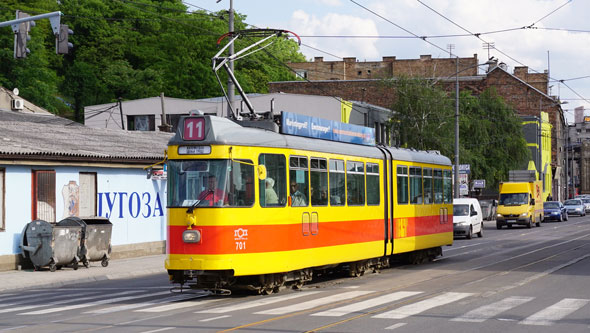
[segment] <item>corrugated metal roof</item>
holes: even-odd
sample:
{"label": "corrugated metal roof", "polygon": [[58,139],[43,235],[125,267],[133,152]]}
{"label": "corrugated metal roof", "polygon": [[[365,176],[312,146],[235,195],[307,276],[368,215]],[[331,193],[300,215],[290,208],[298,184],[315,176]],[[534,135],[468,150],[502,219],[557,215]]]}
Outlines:
{"label": "corrugated metal roof", "polygon": [[28,114],[20,114],[8,111],[0,111],[0,159],[24,159],[33,160],[40,159],[45,160],[52,159],[97,162],[103,161],[129,163],[150,160],[160,160],[164,158],[168,140],[172,137],[172,133],[128,131],[90,128],[60,117],[52,116]]}

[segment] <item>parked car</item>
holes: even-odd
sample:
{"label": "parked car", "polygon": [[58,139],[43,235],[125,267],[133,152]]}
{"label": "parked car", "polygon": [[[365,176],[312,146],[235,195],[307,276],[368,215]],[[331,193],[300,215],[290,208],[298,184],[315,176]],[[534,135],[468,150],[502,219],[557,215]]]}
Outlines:
{"label": "parked car", "polygon": [[581,198],[580,201],[581,199],[585,207],[585,211],[588,212],[590,212],[590,198]]}
{"label": "parked car", "polygon": [[497,208],[497,200],[493,199],[486,199],[484,200],[479,200],[480,205],[482,210],[483,220],[495,220]]}
{"label": "parked car", "polygon": [[569,199],[564,202],[564,206],[566,207],[567,214],[570,215],[574,215],[585,216],[586,212],[585,207],[581,199]]}
{"label": "parked car", "polygon": [[548,201],[544,203],[544,221],[555,220],[560,222],[568,220],[568,215],[566,207],[562,203],[558,201]]}
{"label": "parked car", "polygon": [[474,233],[477,233],[478,237],[483,237],[483,226],[482,211],[478,200],[473,198],[458,198],[453,200],[453,228],[455,237],[459,235],[464,236],[468,239],[471,239]]}

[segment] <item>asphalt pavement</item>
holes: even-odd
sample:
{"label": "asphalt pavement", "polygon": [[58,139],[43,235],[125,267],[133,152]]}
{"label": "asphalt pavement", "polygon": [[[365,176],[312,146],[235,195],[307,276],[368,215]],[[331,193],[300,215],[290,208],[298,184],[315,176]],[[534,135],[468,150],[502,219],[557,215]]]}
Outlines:
{"label": "asphalt pavement", "polygon": [[43,287],[59,287],[63,286],[96,281],[107,280],[125,279],[138,276],[162,273],[166,273],[164,266],[165,254],[160,255],[148,256],[141,257],[110,260],[108,267],[102,267],[100,261],[90,263],[88,269],[82,265],[76,270],[70,267],[63,267],[62,269],[52,272],[47,268],[37,271],[30,269],[6,271],[0,272],[0,292],[10,290],[14,290]]}

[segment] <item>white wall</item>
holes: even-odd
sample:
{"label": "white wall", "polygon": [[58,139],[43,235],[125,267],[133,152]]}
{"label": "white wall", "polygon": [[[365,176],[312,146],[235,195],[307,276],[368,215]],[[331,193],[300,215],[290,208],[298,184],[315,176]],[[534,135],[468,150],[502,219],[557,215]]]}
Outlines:
{"label": "white wall", "polygon": [[6,230],[0,233],[0,256],[20,253],[19,245],[22,231],[26,224],[32,220],[32,170],[56,170],[56,220],[61,221],[67,209],[62,191],[72,180],[79,186],[79,172],[95,172],[97,176],[97,215],[108,217],[113,224],[112,245],[121,245],[166,240],[166,180],[152,180],[146,178],[146,172],[141,169],[126,169],[83,167],[40,167],[4,165],[0,163],[0,167],[5,168],[5,222]]}

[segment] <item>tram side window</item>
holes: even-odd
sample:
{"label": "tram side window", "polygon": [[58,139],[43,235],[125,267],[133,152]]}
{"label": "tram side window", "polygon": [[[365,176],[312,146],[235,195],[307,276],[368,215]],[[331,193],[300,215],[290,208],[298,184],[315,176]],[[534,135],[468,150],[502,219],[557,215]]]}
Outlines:
{"label": "tram side window", "polygon": [[310,158],[310,173],[311,195],[311,204],[314,206],[324,206],[328,204],[328,175],[327,160],[318,158]]}
{"label": "tram side window", "polygon": [[332,206],[343,206],[345,203],[345,176],[344,161],[340,160],[335,160],[331,159],[329,162],[329,180],[330,190],[329,188],[330,204]]}
{"label": "tram side window", "polygon": [[443,185],[442,170],[438,169],[434,169],[434,202],[435,204],[439,204],[443,202]]}
{"label": "tram side window", "polygon": [[365,199],[364,162],[347,161],[347,188],[348,198],[347,202],[349,206],[360,205],[365,205]]}
{"label": "tram side window", "polygon": [[423,203],[422,180],[421,167],[410,167],[410,192],[411,204],[421,204]]}
{"label": "tram side window", "polygon": [[423,168],[423,176],[424,198],[424,203],[427,204],[432,204],[433,202],[433,186],[432,169],[427,168]]}
{"label": "tram side window", "polygon": [[443,173],[443,178],[444,198],[444,202],[447,203],[452,203],[453,198],[452,197],[452,184],[451,171],[449,170],[444,170]]}
{"label": "tram side window", "polygon": [[367,164],[366,180],[367,184],[367,205],[379,205],[380,201],[380,191],[379,172],[379,168],[378,164],[368,163]]}
{"label": "tram side window", "polygon": [[286,160],[284,155],[276,154],[260,154],[259,159],[259,165],[265,165],[267,172],[267,179],[259,181],[259,197],[261,207],[273,207],[284,206],[286,202],[287,183],[286,178]]}
{"label": "tram side window", "polygon": [[289,164],[289,172],[290,190],[289,194],[291,198],[291,206],[295,207],[308,206],[309,191],[308,172],[308,162],[307,157],[295,156],[291,156]]}
{"label": "tram side window", "polygon": [[397,166],[397,190],[398,204],[408,204],[409,200],[408,185],[408,166]]}

